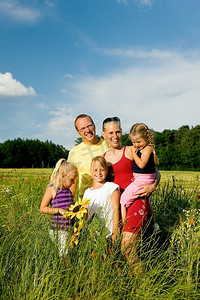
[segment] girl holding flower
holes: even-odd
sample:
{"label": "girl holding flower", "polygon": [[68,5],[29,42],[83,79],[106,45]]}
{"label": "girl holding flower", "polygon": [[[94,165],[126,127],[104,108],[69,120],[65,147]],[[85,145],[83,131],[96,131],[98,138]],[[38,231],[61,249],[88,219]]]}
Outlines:
{"label": "girl holding flower", "polygon": [[75,165],[62,158],[57,163],[51,177],[50,182],[45,192],[41,203],[40,210],[41,213],[52,215],[51,219],[51,223],[49,233],[51,238],[53,242],[58,242],[59,254],[61,256],[67,254],[68,250],[66,246],[66,242],[68,234],[68,231],[71,225],[69,218],[65,218],[63,215],[68,211],[70,206],[74,204],[73,200],[73,196],[69,188],[74,184],[75,180],[78,175],[77,169]]}

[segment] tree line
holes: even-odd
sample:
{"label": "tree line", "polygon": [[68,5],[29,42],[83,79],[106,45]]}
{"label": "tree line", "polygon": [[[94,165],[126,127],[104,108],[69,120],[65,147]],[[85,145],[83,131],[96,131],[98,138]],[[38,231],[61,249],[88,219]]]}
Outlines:
{"label": "tree line", "polygon": [[13,140],[8,140],[0,144],[0,168],[39,168],[46,167],[44,168],[50,167],[50,168],[54,167],[57,161],[61,158],[65,158],[67,159],[69,151],[64,148],[63,146],[55,144],[48,140],[44,142],[37,139],[33,140],[17,138]]}
{"label": "tree line", "polygon": [[155,131],[155,140],[156,150],[160,163],[160,169],[171,170],[200,170],[200,125],[191,128],[187,125],[181,127],[177,130],[165,130],[161,133]]}
{"label": "tree line", "polygon": [[[187,125],[185,125],[176,130],[171,130],[167,129],[162,132],[153,131],[156,149],[156,153],[159,159],[159,164],[158,168],[161,170],[196,170],[200,171],[200,125],[191,128]],[[62,145],[56,145],[50,141],[42,142],[39,140],[30,140],[28,139],[24,140],[20,138],[12,140],[8,140],[0,144],[0,168],[23,168],[21,167],[29,168],[54,167],[57,161],[61,158],[65,158],[67,159],[69,151],[65,149]],[[123,134],[122,139],[122,145],[132,145],[128,134]],[[82,139],[77,137],[75,144],[80,143]]]}
{"label": "tree line", "polygon": [[[153,130],[154,140],[156,150],[156,154],[159,159],[159,164],[158,168],[162,170],[200,170],[200,125],[191,128],[187,125],[181,127],[177,130],[171,130],[167,129],[162,132],[157,132]],[[123,145],[131,145],[131,141],[129,139],[128,134],[123,136]]]}

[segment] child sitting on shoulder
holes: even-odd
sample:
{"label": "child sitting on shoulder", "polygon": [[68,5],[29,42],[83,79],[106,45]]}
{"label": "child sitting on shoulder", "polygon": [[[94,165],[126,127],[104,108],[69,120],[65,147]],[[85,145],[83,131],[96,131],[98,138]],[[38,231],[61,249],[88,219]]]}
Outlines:
{"label": "child sitting on shoulder", "polygon": [[[158,164],[158,160],[155,151],[155,147],[153,139],[153,135],[151,131],[144,123],[137,123],[133,125],[130,131],[130,138],[133,144],[132,153],[134,161],[133,168],[133,173],[134,179],[132,183],[128,186],[122,194],[120,199],[122,216],[123,222],[124,223],[126,219],[126,209],[135,201],[140,197],[136,194],[142,189],[143,186],[153,184],[156,178],[156,164]],[[159,226],[156,222],[153,208],[150,203],[150,197],[148,198],[149,204],[149,210],[152,217],[153,222],[153,226],[155,230],[159,230]]]}

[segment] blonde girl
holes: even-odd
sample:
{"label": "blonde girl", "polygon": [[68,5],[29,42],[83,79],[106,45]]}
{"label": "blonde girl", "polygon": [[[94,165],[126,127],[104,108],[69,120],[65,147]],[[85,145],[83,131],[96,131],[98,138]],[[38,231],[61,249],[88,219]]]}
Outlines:
{"label": "blonde girl", "polygon": [[115,242],[119,234],[119,221],[120,215],[119,200],[120,198],[119,187],[116,183],[106,181],[106,177],[108,170],[108,166],[106,160],[101,156],[97,156],[92,159],[91,164],[91,173],[93,180],[93,186],[87,189],[84,194],[83,199],[86,198],[90,200],[88,207],[88,218],[91,219],[94,214],[98,214],[101,220],[105,220],[106,227],[107,231],[107,238],[112,238],[113,242]]}
{"label": "blonde girl", "polygon": [[40,210],[41,213],[52,215],[51,220],[50,231],[49,229],[50,236],[53,242],[58,242],[59,254],[61,256],[65,255],[67,252],[66,246],[67,232],[70,226],[70,220],[63,217],[64,212],[73,204],[73,197],[70,188],[74,183],[78,173],[77,169],[75,165],[62,158],[57,163],[53,172],[51,176],[50,183],[47,188],[45,192],[41,203]]}
{"label": "blonde girl", "polygon": [[[155,151],[155,147],[153,139],[153,135],[150,129],[143,123],[137,123],[133,125],[130,131],[130,138],[133,144],[132,153],[134,161],[133,168],[134,181],[126,188],[121,197],[120,203],[121,203],[122,218],[124,223],[126,219],[126,209],[135,201],[140,197],[136,194],[142,189],[144,185],[148,185],[152,184],[155,180],[156,176],[156,164],[158,164],[158,160]],[[153,226],[158,231],[159,227],[155,220],[155,215],[152,207],[150,203],[150,196],[149,199],[149,209],[154,224]]]}

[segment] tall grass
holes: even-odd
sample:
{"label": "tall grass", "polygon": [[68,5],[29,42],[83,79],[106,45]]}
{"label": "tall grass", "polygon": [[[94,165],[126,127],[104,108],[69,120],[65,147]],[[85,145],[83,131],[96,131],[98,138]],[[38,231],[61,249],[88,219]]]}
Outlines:
{"label": "tall grass", "polygon": [[58,250],[49,237],[49,216],[40,214],[39,209],[40,203],[48,181],[48,175],[32,170],[28,173],[20,172],[16,174],[12,171],[1,174],[0,183],[0,223],[1,227],[0,236],[1,243],[0,276],[1,299],[115,299],[200,299],[199,263],[200,259],[200,212],[198,180],[197,179],[193,189],[186,189],[173,178],[161,186],[152,196],[152,204],[156,213],[156,218],[161,228],[160,233],[153,233],[150,223],[138,245],[138,252],[145,270],[144,274],[134,276],[120,251],[120,239],[115,246],[115,251],[110,253],[107,249],[104,227],[96,217],[91,224],[85,224],[80,236],[78,245],[70,250],[66,259],[60,259]]}

